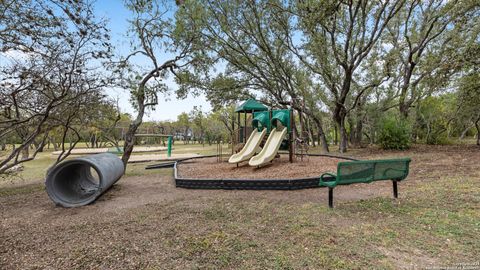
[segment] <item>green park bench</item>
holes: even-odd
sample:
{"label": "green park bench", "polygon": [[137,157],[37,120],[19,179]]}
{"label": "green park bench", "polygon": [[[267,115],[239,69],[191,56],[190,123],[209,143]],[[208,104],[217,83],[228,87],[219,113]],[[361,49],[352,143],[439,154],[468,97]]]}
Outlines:
{"label": "green park bench", "polygon": [[393,194],[396,199],[398,196],[397,182],[406,178],[409,172],[409,164],[412,160],[409,158],[403,158],[399,159],[370,160],[360,161],[339,162],[337,166],[337,174],[329,173],[325,173],[321,175],[319,185],[325,187],[329,187],[329,207],[333,209],[333,189],[338,185],[347,185],[357,183],[370,183],[374,181],[387,180],[391,180],[393,184]]}

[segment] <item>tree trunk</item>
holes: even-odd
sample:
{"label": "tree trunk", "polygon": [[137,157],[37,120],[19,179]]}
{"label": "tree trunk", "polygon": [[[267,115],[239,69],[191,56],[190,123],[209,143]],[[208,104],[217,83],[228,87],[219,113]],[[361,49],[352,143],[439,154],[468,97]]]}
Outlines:
{"label": "tree trunk", "polygon": [[33,143],[32,143],[35,148],[36,151],[39,152],[43,152],[44,144],[42,144],[42,143],[35,140],[34,139]]}
{"label": "tree trunk", "polygon": [[334,120],[338,129],[340,137],[339,144],[339,151],[340,153],[344,153],[347,152],[348,140],[348,136],[345,125],[345,115],[339,114],[337,114],[334,118]]}
{"label": "tree trunk", "polygon": [[346,129],[345,123],[347,112],[345,107],[345,103],[347,98],[347,96],[350,91],[352,81],[353,77],[353,66],[351,65],[347,68],[345,68],[345,76],[342,84],[340,96],[336,99],[336,103],[335,108],[333,114],[333,118],[335,122],[338,127],[340,135],[339,150],[340,153],[344,153],[347,151],[348,143],[348,135]]}
{"label": "tree trunk", "polygon": [[348,118],[347,116],[347,121],[349,125],[350,129],[349,135],[348,138],[351,145],[356,145],[355,138],[356,140],[356,125],[354,123],[354,119],[353,119],[350,114]]}
{"label": "tree trunk", "polygon": [[306,122],[307,126],[308,140],[309,145],[311,141],[312,147],[314,147],[316,146],[315,143],[313,129],[311,123],[311,119],[309,118],[308,117]]}
{"label": "tree trunk", "polygon": [[479,147],[480,145],[480,118],[478,118],[475,123],[475,125],[477,132],[477,139],[476,143]]}
{"label": "tree trunk", "polygon": [[353,134],[354,134],[352,142],[356,147],[362,147],[363,126],[363,121],[365,120],[365,116],[366,114],[363,110],[363,105],[366,101],[366,98],[361,98],[355,110],[356,111],[355,122],[355,128],[352,127],[351,130],[354,130]]}
{"label": "tree trunk", "polygon": [[29,158],[29,147],[31,146],[28,146],[24,147],[21,151],[21,160],[24,160]]}
{"label": "tree trunk", "polygon": [[342,119],[339,126],[340,134],[339,151],[340,153],[344,153],[347,152],[348,139],[346,138],[348,137],[345,125],[345,119]]}
{"label": "tree trunk", "polygon": [[401,115],[404,119],[408,118],[411,101],[407,101],[408,92],[413,71],[416,65],[417,64],[412,61],[412,55],[410,52],[409,57],[409,62],[408,66],[404,67],[406,68],[403,79],[403,84],[401,88],[401,92],[399,100],[399,110]]}
{"label": "tree trunk", "polygon": [[44,149],[45,145],[46,144],[42,143],[39,145],[38,152],[44,152]]}
{"label": "tree trunk", "polygon": [[320,144],[321,147],[323,152],[329,152],[328,144],[323,128],[321,120],[316,118],[312,118],[315,123],[317,127],[318,131],[318,136],[321,143]]}
{"label": "tree trunk", "polygon": [[135,141],[135,134],[138,128],[142,123],[145,110],[145,103],[144,105],[145,98],[143,89],[144,85],[139,87],[140,92],[137,96],[138,112],[135,120],[130,124],[128,129],[125,135],[124,152],[122,156],[122,161],[124,164],[124,168],[126,169],[128,161],[133,150],[134,145]]}
{"label": "tree trunk", "polygon": [[334,144],[337,145],[338,145],[338,127],[335,123],[334,128]]}
{"label": "tree trunk", "polygon": [[355,133],[354,144],[358,147],[362,147],[362,143],[363,129],[363,123],[361,119],[358,119],[356,125],[355,129]]}
{"label": "tree trunk", "polygon": [[460,137],[459,135],[459,140],[463,140],[468,132],[472,127],[472,125],[470,125],[462,131]]}
{"label": "tree trunk", "polygon": [[355,122],[354,126],[351,126],[351,143],[356,147],[360,147],[362,146],[363,128],[363,117],[359,111],[355,118],[354,122]]}

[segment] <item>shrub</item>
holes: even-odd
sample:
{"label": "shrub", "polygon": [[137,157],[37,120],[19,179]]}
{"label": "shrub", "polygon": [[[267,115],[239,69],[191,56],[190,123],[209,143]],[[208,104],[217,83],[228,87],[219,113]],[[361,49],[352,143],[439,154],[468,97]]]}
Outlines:
{"label": "shrub", "polygon": [[432,133],[427,135],[425,142],[430,145],[444,145],[451,144],[450,140],[447,137],[446,133],[444,132],[432,132]]}
{"label": "shrub", "polygon": [[398,120],[394,118],[388,118],[383,121],[380,132],[379,137],[379,143],[382,147],[384,149],[404,150],[410,148],[410,143],[411,131],[407,122],[408,121]]}

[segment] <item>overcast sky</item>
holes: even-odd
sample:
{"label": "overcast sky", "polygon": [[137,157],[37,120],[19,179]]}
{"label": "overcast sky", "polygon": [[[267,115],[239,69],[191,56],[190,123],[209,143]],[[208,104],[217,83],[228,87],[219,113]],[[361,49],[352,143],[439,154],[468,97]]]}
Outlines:
{"label": "overcast sky", "polygon": [[[124,6],[122,0],[101,0],[96,3],[95,9],[98,17],[107,18],[109,21],[109,27],[111,31],[112,41],[119,52],[123,54],[128,54],[129,50],[129,44],[126,38],[126,33],[128,26],[128,20],[130,17],[130,13]],[[167,99],[159,96],[159,103],[157,106],[156,110],[147,114],[144,120],[175,120],[178,114],[192,110],[194,106],[202,106],[203,111],[208,111],[212,108],[203,95],[199,97],[188,96],[188,98],[181,100],[177,100],[173,92]],[[129,113],[133,115],[134,111],[129,102],[129,92],[121,89],[111,89],[106,92],[111,96],[119,100],[122,112]],[[176,89],[175,84],[170,81],[166,83],[172,88]],[[141,65],[143,60],[139,59],[133,59],[133,61],[137,61],[137,64]]]}

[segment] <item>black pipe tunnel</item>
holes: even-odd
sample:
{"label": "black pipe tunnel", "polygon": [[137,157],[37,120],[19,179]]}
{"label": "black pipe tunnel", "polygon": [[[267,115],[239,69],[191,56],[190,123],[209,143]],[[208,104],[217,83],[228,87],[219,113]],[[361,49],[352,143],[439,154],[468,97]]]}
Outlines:
{"label": "black pipe tunnel", "polygon": [[124,173],[124,165],[120,158],[113,154],[109,153],[98,154],[71,159],[63,162],[57,165],[47,173],[46,182],[46,190],[50,198],[58,205],[65,207],[74,207],[83,206],[92,203],[98,198],[114,184],[119,180]]}

